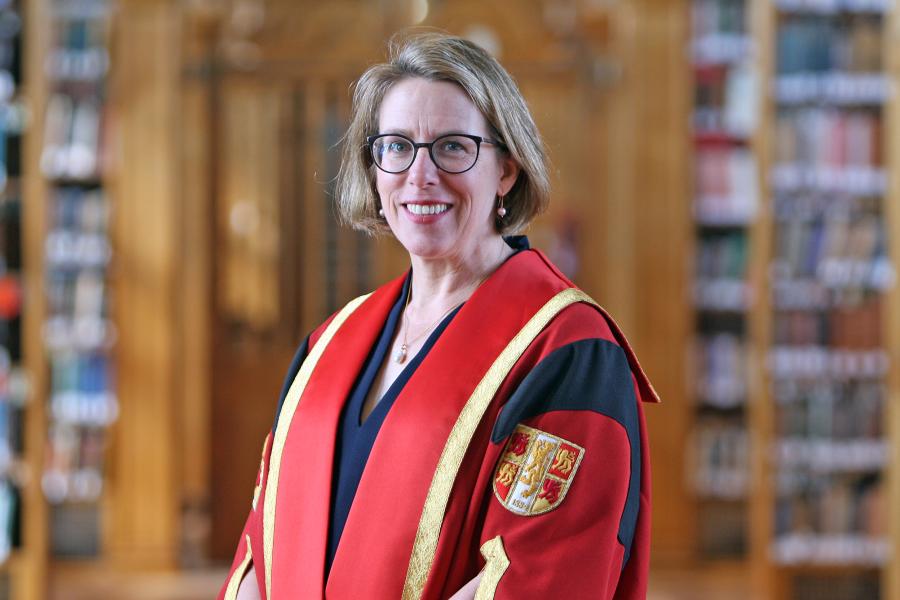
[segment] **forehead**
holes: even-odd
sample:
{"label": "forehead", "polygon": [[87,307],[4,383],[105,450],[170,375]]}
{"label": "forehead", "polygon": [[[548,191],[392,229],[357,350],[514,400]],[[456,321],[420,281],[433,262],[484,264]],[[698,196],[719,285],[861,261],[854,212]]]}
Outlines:
{"label": "forehead", "polygon": [[479,134],[487,134],[485,118],[475,106],[463,88],[454,83],[445,81],[432,81],[416,78],[402,80],[391,87],[385,95],[379,111],[379,131],[384,132],[393,131],[404,133],[433,135],[448,132],[461,132]]}

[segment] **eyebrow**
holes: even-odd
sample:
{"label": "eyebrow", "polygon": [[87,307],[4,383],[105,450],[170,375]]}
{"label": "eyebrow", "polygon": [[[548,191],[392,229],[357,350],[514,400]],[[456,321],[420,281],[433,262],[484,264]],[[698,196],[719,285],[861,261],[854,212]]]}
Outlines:
{"label": "eyebrow", "polygon": [[[411,139],[415,140],[415,138],[409,130],[401,129],[393,129],[380,132],[376,135],[402,135]],[[437,139],[444,136],[451,135],[476,135],[484,138],[488,137],[478,134],[474,134],[457,130],[446,130],[448,131],[440,132],[431,139]]]}

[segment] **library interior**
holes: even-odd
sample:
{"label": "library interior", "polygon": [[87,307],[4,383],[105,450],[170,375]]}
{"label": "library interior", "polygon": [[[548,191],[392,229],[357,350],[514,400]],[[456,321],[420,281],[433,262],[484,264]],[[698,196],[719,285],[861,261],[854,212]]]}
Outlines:
{"label": "library interior", "polygon": [[525,233],[562,271],[615,317],[663,402],[644,406],[652,472],[652,543],[647,597],[653,600],[895,600],[900,598],[900,291],[900,8],[891,0],[246,0],[0,0],[0,526],[0,600],[196,600],[216,597],[225,582],[253,496],[262,443],[272,426],[284,374],[302,338],[348,302],[407,271],[410,257],[391,236],[371,236],[342,225],[333,204],[343,137],[351,117],[352,85],[368,66],[384,60],[391,37],[414,28],[445,31],[473,41],[495,56],[515,79],[543,137],[550,157],[552,201]]}

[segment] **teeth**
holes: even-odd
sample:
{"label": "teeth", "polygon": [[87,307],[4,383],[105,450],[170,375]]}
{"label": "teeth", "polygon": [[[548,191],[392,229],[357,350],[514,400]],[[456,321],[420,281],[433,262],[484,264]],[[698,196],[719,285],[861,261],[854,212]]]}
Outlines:
{"label": "teeth", "polygon": [[412,213],[418,215],[430,215],[442,213],[449,209],[449,205],[445,204],[430,204],[426,205],[414,204],[407,204],[406,207]]}

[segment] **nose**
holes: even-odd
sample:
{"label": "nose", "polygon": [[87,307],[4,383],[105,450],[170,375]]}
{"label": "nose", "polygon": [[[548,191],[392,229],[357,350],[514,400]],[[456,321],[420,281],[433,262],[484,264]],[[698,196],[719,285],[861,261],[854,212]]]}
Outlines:
{"label": "nose", "polygon": [[431,158],[428,148],[419,147],[413,162],[408,171],[408,182],[419,187],[423,187],[437,182],[438,176],[438,170]]}

